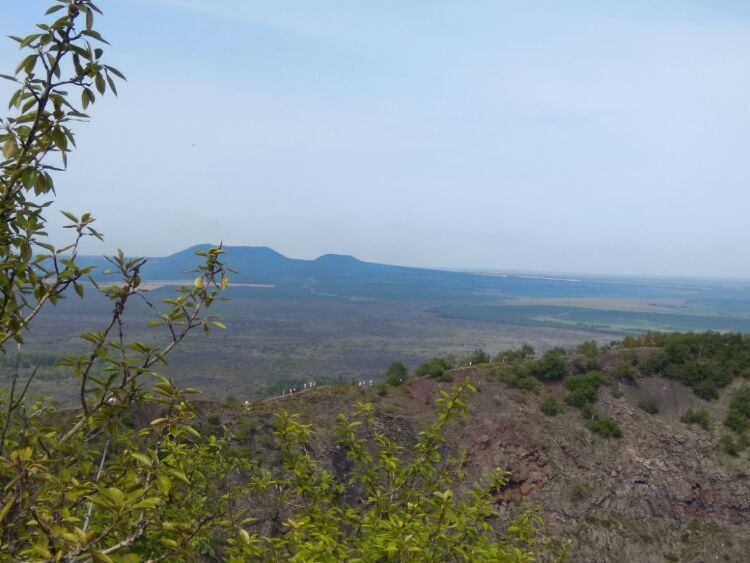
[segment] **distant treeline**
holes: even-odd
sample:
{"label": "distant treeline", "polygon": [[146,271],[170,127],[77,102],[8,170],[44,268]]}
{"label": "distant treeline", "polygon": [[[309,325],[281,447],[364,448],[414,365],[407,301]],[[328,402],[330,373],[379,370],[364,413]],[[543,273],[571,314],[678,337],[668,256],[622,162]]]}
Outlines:
{"label": "distant treeline", "polygon": [[0,382],[4,382],[11,378],[14,371],[18,368],[19,372],[26,373],[35,369],[37,370],[35,378],[47,380],[53,380],[65,378],[68,373],[65,369],[58,364],[63,357],[58,354],[43,352],[31,352],[23,351],[18,354],[10,352],[0,354]]}

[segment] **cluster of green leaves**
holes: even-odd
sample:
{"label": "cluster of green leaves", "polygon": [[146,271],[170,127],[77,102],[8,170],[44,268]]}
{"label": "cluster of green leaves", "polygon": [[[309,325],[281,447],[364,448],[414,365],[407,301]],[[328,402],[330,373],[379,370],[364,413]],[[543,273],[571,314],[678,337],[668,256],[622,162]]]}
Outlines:
{"label": "cluster of green leaves", "polygon": [[[75,146],[75,139],[69,123],[89,118],[84,112],[97,99],[94,90],[103,95],[108,89],[116,93],[115,78],[124,78],[118,70],[102,62],[103,51],[99,45],[106,42],[93,27],[98,8],[89,0],[59,0],[47,11],[54,19],[38,26],[37,32],[24,37],[13,37],[25,54],[12,75],[0,75],[18,86],[11,96],[9,107],[17,112],[0,124],[0,145],[2,152],[0,163],[0,283],[0,349],[10,340],[23,342],[23,332],[47,302],[55,303],[70,286],[82,295],[83,287],[80,281],[91,269],[77,266],[76,257],[80,241],[87,236],[101,237],[92,226],[94,220],[88,212],[80,216],[64,213],[69,222],[66,226],[75,233],[71,244],[57,249],[46,238],[44,212],[55,189],[54,172],[66,167],[68,154]],[[75,91],[80,94],[80,102],[72,99]]]}
{"label": "cluster of green leaves", "polygon": [[[474,389],[465,381],[436,401],[437,419],[420,434],[416,445],[406,449],[379,430],[372,403],[357,403],[352,419],[340,415],[336,430],[337,445],[349,460],[348,472],[338,475],[319,466],[309,453],[310,427],[301,423],[297,416],[283,412],[276,415],[275,432],[282,454],[283,473],[275,476],[272,469],[260,469],[252,483],[257,494],[280,495],[289,510],[283,515],[284,525],[281,535],[271,536],[251,532],[252,526],[240,527],[230,543],[230,560],[321,561],[535,561],[540,547],[539,516],[533,511],[523,514],[504,527],[494,507],[495,494],[506,484],[506,473],[496,469],[484,482],[460,493],[459,481],[464,477],[465,455],[445,458],[442,452],[447,424],[466,411],[466,393]],[[250,510],[246,522],[255,522]]]}
{"label": "cluster of green leaves", "polygon": [[[221,495],[212,490],[217,480],[206,477],[207,461],[195,465],[200,458],[220,459],[218,444],[204,440],[190,424],[195,411],[174,384],[153,370],[195,328],[206,330],[213,321],[202,313],[217,297],[225,280],[220,248],[205,252],[205,261],[193,286],[180,288],[175,299],[165,299],[167,308],[156,313],[158,323],[166,326],[166,337],[160,346],[128,341],[123,330],[123,319],[129,299],[146,297],[138,288],[142,260],[126,258],[121,254],[112,260],[123,280],[99,289],[113,304],[113,314],[106,328],[82,335],[90,349],[89,353],[65,358],[62,363],[78,379],[80,408],[75,414],[61,414],[48,401],[24,402],[31,376],[20,392],[16,375],[2,404],[0,447],[0,483],[3,487],[0,550],[12,558],[49,559],[91,558],[103,562],[135,548],[148,557],[191,552],[205,524],[217,518]],[[160,415],[149,422],[134,425],[132,413],[148,406]],[[180,526],[166,527],[170,514],[181,514]],[[186,495],[197,500],[178,509]]]}

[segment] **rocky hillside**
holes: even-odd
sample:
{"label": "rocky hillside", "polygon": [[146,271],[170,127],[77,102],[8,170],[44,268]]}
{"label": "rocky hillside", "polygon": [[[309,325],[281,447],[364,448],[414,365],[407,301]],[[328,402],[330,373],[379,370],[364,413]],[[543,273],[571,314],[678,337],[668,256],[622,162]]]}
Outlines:
{"label": "rocky hillside", "polygon": [[[657,376],[641,376],[617,385],[601,386],[596,397],[596,416],[616,419],[622,437],[603,438],[585,426],[589,412],[564,404],[567,391],[564,382],[545,383],[540,389],[526,390],[511,386],[492,366],[452,370],[453,379],[469,377],[479,389],[473,397],[468,419],[452,428],[449,447],[457,451],[465,448],[469,455],[468,474],[474,479],[496,466],[511,470],[510,484],[496,496],[497,507],[508,517],[527,507],[539,507],[546,523],[547,533],[558,540],[572,539],[572,561],[747,561],[750,550],[750,465],[746,451],[738,456],[727,455],[720,441],[725,432],[721,423],[726,413],[732,390],[741,384],[741,380],[731,383],[716,401],[702,400],[689,388],[675,380]],[[345,457],[336,448],[330,433],[337,413],[349,411],[354,401],[369,400],[376,404],[379,420],[386,432],[405,445],[412,444],[418,431],[431,419],[435,394],[450,383],[419,377],[399,387],[344,386],[320,388],[239,408],[205,406],[204,431],[220,433],[223,425],[251,455],[263,455],[270,450],[271,414],[281,408],[296,412],[317,430],[311,450],[320,461],[340,475],[346,471]],[[708,430],[679,421],[689,409],[705,409],[711,423]],[[542,413],[542,403],[556,396],[559,413],[551,417]],[[656,401],[659,412],[652,415],[640,408],[645,397]],[[606,372],[618,363],[611,361],[599,361]]]}

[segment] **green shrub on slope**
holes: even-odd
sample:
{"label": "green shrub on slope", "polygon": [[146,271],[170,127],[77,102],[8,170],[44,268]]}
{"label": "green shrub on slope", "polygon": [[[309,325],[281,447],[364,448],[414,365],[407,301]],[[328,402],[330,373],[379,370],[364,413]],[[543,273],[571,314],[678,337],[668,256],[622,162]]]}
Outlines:
{"label": "green shrub on slope", "polygon": [[599,435],[604,438],[619,438],[623,435],[618,424],[613,419],[606,417],[598,418],[598,417],[586,422],[586,427],[591,431]]}
{"label": "green shrub on slope", "polygon": [[689,425],[697,425],[707,431],[710,431],[711,425],[711,417],[709,413],[706,409],[700,408],[702,409],[690,409],[681,416],[680,421]]}
{"label": "green shrub on slope", "polygon": [[725,425],[736,433],[740,434],[746,431],[750,428],[750,386],[744,385],[736,390],[732,395],[728,409],[727,415],[725,421]]}
{"label": "green shrub on slope", "polygon": [[577,408],[581,408],[593,404],[596,400],[599,388],[607,382],[604,376],[598,372],[592,372],[573,376],[567,378],[564,384],[566,388],[569,392],[565,399],[566,403]]}

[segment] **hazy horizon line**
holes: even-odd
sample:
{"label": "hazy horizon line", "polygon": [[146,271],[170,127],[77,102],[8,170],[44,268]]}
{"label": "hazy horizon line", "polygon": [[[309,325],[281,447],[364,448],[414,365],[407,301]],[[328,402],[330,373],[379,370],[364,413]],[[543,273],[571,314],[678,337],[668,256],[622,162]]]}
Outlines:
{"label": "hazy horizon line", "polygon": [[[539,276],[545,278],[555,278],[559,281],[566,281],[575,282],[580,280],[568,279],[572,277],[587,278],[609,278],[633,280],[690,281],[694,282],[705,281],[717,282],[746,283],[750,284],[750,278],[736,277],[719,277],[707,275],[627,273],[622,272],[558,270],[515,268],[511,267],[503,268],[480,266],[416,266],[412,264],[393,262],[372,261],[359,255],[337,252],[323,252],[311,257],[297,257],[288,255],[271,246],[265,245],[239,244],[220,244],[225,248],[266,248],[287,259],[313,261],[321,257],[329,255],[351,257],[363,262],[367,263],[425,270],[433,270],[481,275]],[[166,258],[196,248],[207,246],[219,246],[219,244],[205,243],[196,243],[184,247],[168,254],[163,255],[143,256],[149,258]],[[85,254],[81,257],[100,257],[109,255],[105,254]]]}

